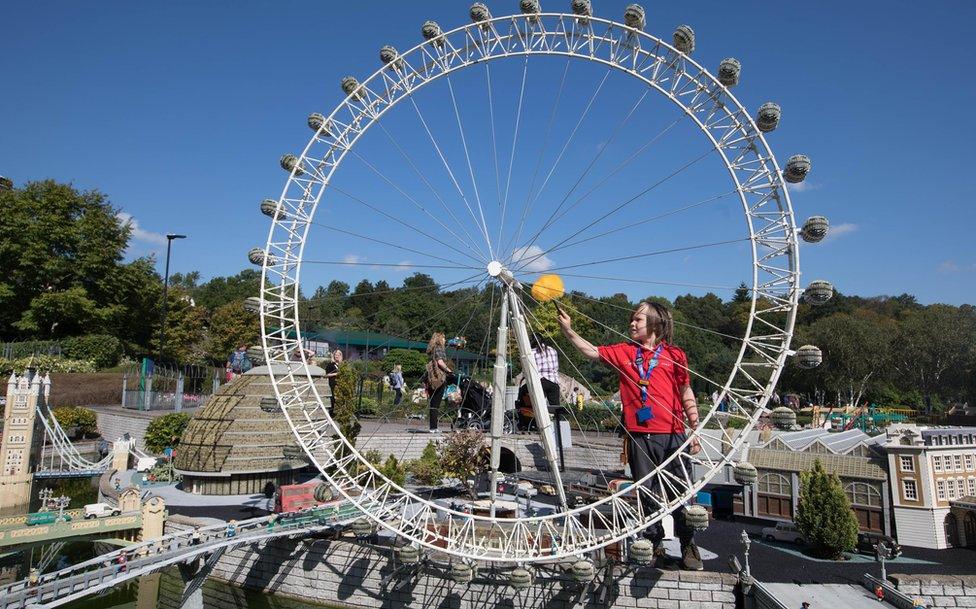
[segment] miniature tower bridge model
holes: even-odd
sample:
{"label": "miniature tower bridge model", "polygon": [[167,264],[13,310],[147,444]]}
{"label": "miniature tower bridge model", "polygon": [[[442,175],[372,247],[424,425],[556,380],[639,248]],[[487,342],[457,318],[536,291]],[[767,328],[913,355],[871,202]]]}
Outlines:
{"label": "miniature tower bridge model", "polygon": [[[446,553],[462,571],[478,561],[515,566],[513,585],[532,563],[576,558],[634,536],[688,502],[718,471],[730,468],[746,482],[756,469],[732,461],[735,450],[763,414],[787,358],[808,369],[820,364],[817,346],[790,347],[800,297],[816,305],[830,299],[834,289],[826,280],[800,285],[799,242],[817,243],[827,235],[828,219],[815,215],[797,227],[787,185],[802,183],[812,168],[808,156],[791,155],[781,167],[767,139],[780,125],[782,110],[775,102],[758,103],[750,112],[732,92],[744,75],[744,66],[733,57],[719,60],[713,73],[696,58],[693,28],[680,24],[667,41],[648,33],[644,8],[631,4],[618,22],[597,16],[588,0],[565,1],[567,13],[545,12],[537,0],[522,0],[518,14],[496,17],[481,2],[470,7],[470,23],[449,30],[430,20],[421,25],[419,43],[404,51],[382,46],[377,70],[365,79],[342,78],[343,98],[331,112],[310,114],[311,138],[300,153],[280,157],[288,177],[280,196],[259,204],[271,224],[266,245],[249,251],[249,261],[262,268],[262,293],[248,304],[260,312],[265,360],[286,373],[270,376],[278,405],[302,448],[329,482],[364,514],[360,529],[381,527],[396,534],[404,561],[426,552]],[[356,447],[369,438],[347,439],[317,389],[302,341],[300,276],[345,265],[376,270],[417,270],[434,279],[430,290],[469,290],[458,311],[430,311],[421,331],[444,327],[446,315],[470,321],[481,306],[490,326],[481,345],[466,345],[483,356],[485,380],[495,398],[483,425],[491,450],[488,490],[475,510],[435,498],[390,479]],[[718,393],[726,408],[707,411],[679,450],[634,485],[611,484],[620,449],[617,436],[594,438],[578,425],[571,459],[577,468],[597,472],[608,492],[589,503],[571,500],[573,482],[559,469],[559,448],[531,346],[534,333],[541,331],[543,308],[528,288],[542,271],[558,274],[589,292],[608,295],[643,285],[735,292],[744,315],[737,336],[676,322],[677,343],[684,332],[712,333],[735,343],[736,359],[720,376],[687,366],[693,382]],[[538,430],[522,441],[533,446],[534,463],[522,467],[544,475],[551,501],[534,510],[503,502],[495,488],[504,429],[506,388],[512,385],[512,368],[523,371]],[[619,331],[582,310],[586,297],[571,294],[558,302],[575,319],[607,334]],[[681,141],[662,155],[645,156],[666,137]],[[577,378],[586,378],[562,351],[561,365]],[[693,510],[692,522],[705,525],[708,516]],[[620,410],[608,405],[604,416],[619,419]],[[695,439],[704,447],[698,454],[686,450]],[[667,119],[661,131],[648,127],[663,116]],[[559,165],[574,162],[578,169],[561,173]],[[463,336],[466,325],[446,330]]]}

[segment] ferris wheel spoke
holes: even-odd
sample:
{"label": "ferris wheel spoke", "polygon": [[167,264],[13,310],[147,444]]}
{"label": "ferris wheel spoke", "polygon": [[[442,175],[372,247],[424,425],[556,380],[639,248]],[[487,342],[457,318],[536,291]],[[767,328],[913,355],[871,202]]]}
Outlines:
{"label": "ferris wheel spoke", "polygon": [[[680,247],[656,250],[639,254],[617,257],[582,263],[553,267],[546,270],[550,272],[555,272],[570,269],[594,266],[630,260],[640,259],[674,253],[704,249],[752,241],[750,237],[734,239]],[[524,265],[516,270],[516,273],[527,265]]]}
{"label": "ferris wheel spoke", "polygon": [[426,237],[432,241],[463,256],[473,260],[477,263],[482,263],[482,258],[476,257],[485,255],[481,252],[476,252],[468,243],[474,243],[474,241],[462,241],[475,256],[462,251],[450,244],[420,228],[385,211],[357,196],[347,192],[336,186],[332,186],[332,189],[339,193],[373,211],[397,223]]}
{"label": "ferris wheel spoke", "polygon": [[498,160],[494,105],[490,64],[485,61],[486,81],[487,93],[489,109],[489,120],[491,139],[492,162],[495,176],[495,184],[496,202],[499,209],[501,208],[501,191],[500,174]]}
{"label": "ferris wheel spoke", "polygon": [[[323,229],[347,235],[367,241],[387,246],[445,262],[454,263],[457,261],[435,255],[427,252],[373,237],[365,235],[348,230],[313,221],[309,224],[323,228]],[[469,267],[473,269],[478,267]]]}
{"label": "ferris wheel spoke", "polygon": [[617,234],[624,231],[629,231],[643,225],[718,201],[737,194],[738,190],[732,190],[672,209],[668,211],[633,222],[629,222],[597,234],[588,236],[553,247],[546,251],[549,254],[605,237]]}
{"label": "ferris wheel spoke", "polygon": [[363,163],[378,176],[391,186],[418,209],[438,224],[446,231],[459,241],[462,239],[454,231],[428,210],[424,206],[395,183],[384,173],[378,169],[361,155],[353,150],[353,155]]}
{"label": "ferris wheel spoke", "polygon": [[558,90],[553,103],[539,155],[535,165],[529,187],[526,192],[526,197],[522,207],[519,223],[516,231],[506,244],[501,251],[506,251],[517,243],[525,221],[528,204],[534,190],[543,159],[548,146],[554,122],[560,103],[566,80],[570,65],[570,61],[567,61]]}
{"label": "ferris wheel spoke", "polygon": [[529,58],[527,55],[524,60],[522,77],[515,119],[513,140],[510,155],[504,196],[502,202],[502,210],[500,216],[498,239],[499,244],[501,247],[501,238],[505,223],[515,156],[521,124],[522,110]]}
{"label": "ferris wheel spoke", "polygon": [[[376,290],[358,293],[357,296],[364,295],[375,295],[415,291],[438,290],[446,290],[452,287],[464,284],[481,277],[485,274],[479,270],[479,272],[465,278],[455,281],[447,283],[435,283],[420,286],[391,288],[382,290]],[[322,301],[335,298],[332,294],[317,298],[312,297],[301,300],[302,303],[309,303]],[[351,296],[344,296],[348,298]]]}
{"label": "ferris wheel spoke", "polygon": [[433,185],[427,177],[425,173],[420,170],[418,166],[381,122],[379,125],[382,130],[395,148],[408,164],[414,172],[429,189],[445,211],[464,234],[467,238],[466,243],[473,243],[477,242],[467,229],[466,225],[459,220],[451,207],[445,201],[439,192]]}
{"label": "ferris wheel spoke", "polygon": [[532,236],[528,241],[528,245],[524,249],[529,252],[540,235],[544,233],[552,223],[563,206],[572,194],[579,186],[618,135],[629,121],[643,101],[652,90],[646,89],[637,100],[633,106],[613,131],[605,143],[601,146],[585,168],[578,177],[572,186],[566,193],[543,224]]}
{"label": "ferris wheel spoke", "polygon": [[[442,150],[414,99],[410,96],[409,100],[429,139],[456,189],[470,216],[475,226],[479,226],[479,221],[461,187],[461,186],[442,151]],[[490,260],[490,251],[486,254],[483,254],[486,261]],[[486,245],[488,244],[488,240],[486,240]]]}
{"label": "ferris wheel spoke", "polygon": [[[618,205],[594,220],[584,225],[567,237],[557,243],[554,247],[558,247],[608,218],[613,216],[640,199],[652,191],[705,158],[714,151],[714,146],[697,157],[686,163],[663,178]],[[516,270],[524,267],[550,252],[554,248],[550,248],[535,255],[529,259],[521,261],[521,265]]]}
{"label": "ferris wheel spoke", "polygon": [[587,199],[611,179],[628,166],[649,148],[663,137],[674,127],[680,123],[683,117],[679,117],[666,126],[659,132],[652,137],[633,153],[619,164],[604,177],[577,199],[567,208],[554,217],[551,221],[548,221],[549,226],[561,219]]}
{"label": "ferris wheel spoke", "polygon": [[[576,123],[570,133],[538,190],[527,205],[524,215],[527,218],[531,210],[541,197],[552,176],[558,167],[565,153],[574,139],[580,127],[584,122],[603,87],[612,72],[608,69],[606,73],[594,91]],[[520,230],[515,238],[514,243],[518,243],[521,237],[521,230],[522,226],[520,226]]]}
{"label": "ferris wheel spoke", "polygon": [[494,249],[490,238],[482,204],[480,194],[470,156],[463,126],[458,105],[456,99],[451,78],[449,75],[446,79],[462,144],[475,198],[478,208],[482,232],[489,250],[490,260],[494,260],[495,256]]}
{"label": "ferris wheel spoke", "polygon": [[415,269],[452,269],[469,270],[479,268],[473,266],[451,265],[428,265],[405,262],[394,263],[390,262],[374,262],[362,261],[340,260],[303,260],[303,264],[316,264],[327,265],[350,266],[356,266]]}

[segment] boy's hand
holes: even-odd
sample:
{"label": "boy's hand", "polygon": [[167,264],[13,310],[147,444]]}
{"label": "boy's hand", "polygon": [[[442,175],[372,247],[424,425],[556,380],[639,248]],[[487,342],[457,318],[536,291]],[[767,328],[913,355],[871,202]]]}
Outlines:
{"label": "boy's hand", "polygon": [[691,440],[689,447],[689,454],[694,455],[698,454],[701,450],[701,445],[699,439],[696,434]]}
{"label": "boy's hand", "polygon": [[562,307],[557,307],[557,320],[561,329],[564,333],[570,330],[572,321],[570,317]]}

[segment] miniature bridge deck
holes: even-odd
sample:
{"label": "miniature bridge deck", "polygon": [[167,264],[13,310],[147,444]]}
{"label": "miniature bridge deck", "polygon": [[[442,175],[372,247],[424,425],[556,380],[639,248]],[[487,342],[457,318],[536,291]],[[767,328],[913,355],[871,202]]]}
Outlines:
{"label": "miniature bridge deck", "polygon": [[72,510],[64,513],[71,515],[72,521],[26,526],[26,516],[4,519],[7,523],[0,523],[0,548],[80,537],[99,535],[114,532],[138,529],[142,528],[142,512],[138,512],[85,520],[83,510]]}

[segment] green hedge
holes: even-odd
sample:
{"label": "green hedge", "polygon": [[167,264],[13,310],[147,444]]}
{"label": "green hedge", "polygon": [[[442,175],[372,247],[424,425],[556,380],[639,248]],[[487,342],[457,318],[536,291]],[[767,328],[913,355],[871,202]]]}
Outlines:
{"label": "green hedge", "polygon": [[112,335],[88,335],[69,338],[62,341],[63,353],[67,358],[90,361],[99,369],[110,368],[116,365],[123,354],[122,342]]}
{"label": "green hedge", "polygon": [[187,413],[179,412],[174,412],[159,417],[152,420],[147,427],[144,437],[144,441],[147,448],[154,453],[162,453],[165,448],[178,446],[180,437],[190,421],[190,417]]}
{"label": "green hedge", "polygon": [[[95,366],[91,361],[68,359],[45,355],[34,357],[34,364],[37,370],[43,373],[92,373],[96,370]],[[27,357],[11,360],[0,358],[0,371],[5,377],[13,372],[22,373],[30,362],[31,358]]]}
{"label": "green hedge", "polygon": [[92,435],[96,435],[98,431],[96,415],[92,410],[85,408],[73,406],[55,407],[52,412],[55,419],[60,426],[70,435],[74,437],[82,437]]}

